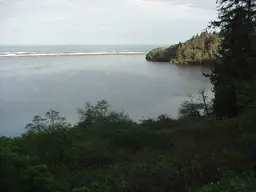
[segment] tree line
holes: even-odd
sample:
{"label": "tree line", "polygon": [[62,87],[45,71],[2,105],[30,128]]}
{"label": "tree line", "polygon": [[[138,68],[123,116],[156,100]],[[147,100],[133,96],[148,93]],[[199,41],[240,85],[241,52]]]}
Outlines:
{"label": "tree line", "polygon": [[201,33],[194,36],[188,40],[184,42],[180,42],[167,48],[158,48],[151,51],[146,55],[146,59],[150,61],[158,61],[169,62],[180,65],[188,64],[205,65],[209,66],[210,65],[216,60],[219,54],[219,47],[221,42],[221,38],[217,32],[210,32],[206,30],[205,31]]}
{"label": "tree line", "polygon": [[215,61],[219,53],[219,46],[221,42],[221,38],[220,38],[218,33],[215,32],[211,33],[207,31],[205,31],[200,34],[192,37],[192,38],[187,41],[183,43],[180,43],[176,46],[178,46],[175,57],[172,57],[170,61],[173,63],[178,64],[203,64],[201,65],[212,63]]}

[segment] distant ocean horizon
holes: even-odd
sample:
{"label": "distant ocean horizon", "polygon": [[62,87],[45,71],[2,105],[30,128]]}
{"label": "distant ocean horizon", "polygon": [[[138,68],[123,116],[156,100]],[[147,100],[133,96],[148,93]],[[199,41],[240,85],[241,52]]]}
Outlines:
{"label": "distant ocean horizon", "polygon": [[122,54],[120,55],[137,54],[145,54],[151,50],[158,47],[166,47],[169,45],[148,45],[150,44],[144,45],[122,45],[117,45],[0,45],[0,57],[6,57],[29,56],[71,56],[94,55],[117,55]]}

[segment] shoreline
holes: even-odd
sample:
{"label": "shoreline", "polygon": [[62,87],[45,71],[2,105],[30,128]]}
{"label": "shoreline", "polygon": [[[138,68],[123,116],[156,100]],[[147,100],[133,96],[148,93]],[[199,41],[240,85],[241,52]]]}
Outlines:
{"label": "shoreline", "polygon": [[26,53],[11,53],[4,55],[0,55],[0,57],[37,57],[54,56],[101,56],[118,55],[144,55],[148,53],[146,52],[97,52],[93,53]]}

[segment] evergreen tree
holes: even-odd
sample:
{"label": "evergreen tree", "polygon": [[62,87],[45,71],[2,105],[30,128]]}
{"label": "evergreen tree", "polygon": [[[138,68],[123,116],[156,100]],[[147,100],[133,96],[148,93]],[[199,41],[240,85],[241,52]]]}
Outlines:
{"label": "evergreen tree", "polygon": [[256,5],[255,0],[219,0],[219,20],[212,22],[212,26],[220,28],[220,37],[223,39],[220,48],[220,52],[219,63],[216,63],[212,70],[210,77],[212,83],[214,87],[215,96],[214,101],[214,110],[217,117],[222,118],[235,116],[243,106],[241,104],[240,98],[238,94],[237,85],[245,81],[250,81],[253,75],[252,65],[250,59],[253,55],[252,37],[255,32]]}
{"label": "evergreen tree", "polygon": [[216,33],[211,33],[207,31],[205,31],[200,34],[198,34],[194,36],[188,40],[184,42],[173,45],[168,48],[158,48],[151,51],[146,55],[146,59],[150,61],[159,61],[170,62],[183,65],[184,64],[202,64],[210,66],[212,63],[212,61],[216,60],[216,58],[218,54],[218,48],[220,44],[221,40],[218,34]]}

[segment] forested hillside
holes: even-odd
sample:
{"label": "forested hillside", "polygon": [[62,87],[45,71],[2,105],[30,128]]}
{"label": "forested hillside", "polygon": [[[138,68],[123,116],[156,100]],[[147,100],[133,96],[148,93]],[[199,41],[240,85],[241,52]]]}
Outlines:
{"label": "forested hillside", "polygon": [[219,49],[218,49],[221,42],[221,39],[217,33],[210,33],[206,31],[198,35],[194,36],[190,39],[183,43],[181,43],[171,46],[168,48],[158,48],[153,50],[146,55],[146,59],[149,61],[156,61],[171,62],[177,64],[208,64],[215,60],[217,60],[216,59],[218,55]]}

